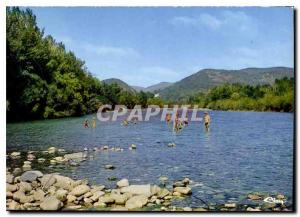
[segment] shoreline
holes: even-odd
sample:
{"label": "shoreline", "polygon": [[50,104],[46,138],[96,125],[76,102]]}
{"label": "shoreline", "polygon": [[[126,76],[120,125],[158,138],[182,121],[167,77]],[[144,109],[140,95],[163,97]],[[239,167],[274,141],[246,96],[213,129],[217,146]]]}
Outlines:
{"label": "shoreline", "polygon": [[[216,110],[205,108],[198,108],[197,110],[201,112],[201,111],[216,112],[245,112],[258,113],[268,113],[291,114],[295,114],[295,111],[288,112],[280,111],[266,111],[248,110]],[[80,116],[69,116],[57,118],[38,119],[28,120],[24,120],[16,121],[6,122],[6,124],[17,124],[33,122],[39,121],[54,120],[67,119],[78,118],[82,118],[90,115],[94,115],[97,116],[97,113],[90,113]],[[187,111],[192,111],[193,109],[188,108]],[[114,110],[105,112],[103,113],[113,112],[113,111]],[[132,110],[133,109],[128,109],[128,111]],[[142,109],[142,111],[146,110],[147,109]],[[121,117],[125,116],[124,114],[123,116],[119,116]],[[179,109],[178,109],[179,111],[181,110]]]}
{"label": "shoreline", "polygon": [[[293,208],[293,204],[288,203],[284,195],[269,195],[258,192],[254,192],[244,196],[248,198],[242,203],[228,200],[225,204],[211,205],[209,202],[198,206],[186,207],[175,206],[171,203],[179,200],[184,200],[193,195],[193,181],[187,177],[182,180],[168,180],[168,177],[160,177],[160,184],[131,184],[131,181],[125,178],[117,180],[115,188],[107,188],[102,184],[90,185],[87,179],[80,180],[72,179],[58,173],[54,173],[44,174],[38,170],[32,169],[32,162],[45,165],[45,161],[53,165],[60,164],[67,164],[71,166],[77,167],[81,161],[89,160],[86,149],[81,152],[73,153],[68,153],[64,150],[51,147],[47,150],[43,151],[30,151],[26,153],[17,152],[9,153],[7,156],[11,162],[18,161],[23,163],[23,167],[10,167],[7,164],[6,181],[6,198],[7,210],[11,211],[20,210],[46,210],[69,211],[176,211],[202,211],[206,212],[227,211],[284,211],[291,212]],[[123,152],[118,148],[110,148],[106,145],[97,150],[91,151],[110,151]],[[114,165],[105,165],[105,169],[111,170],[114,169]],[[172,187],[167,188],[165,183],[171,181]],[[128,148],[132,151],[137,147],[132,145]],[[36,157],[42,155],[46,158]],[[265,201],[268,197],[270,201]]]}

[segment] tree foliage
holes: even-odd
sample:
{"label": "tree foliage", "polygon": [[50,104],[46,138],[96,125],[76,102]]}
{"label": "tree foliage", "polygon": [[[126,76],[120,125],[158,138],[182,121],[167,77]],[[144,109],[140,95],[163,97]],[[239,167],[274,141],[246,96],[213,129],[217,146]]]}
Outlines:
{"label": "tree foliage", "polygon": [[274,85],[259,85],[255,86],[236,84],[227,84],[215,87],[211,89],[205,93],[202,92],[194,95],[189,98],[189,103],[193,103],[197,104],[202,107],[213,109],[222,110],[244,110],[267,111],[282,111],[289,112],[294,111],[294,78],[288,78],[286,77],[282,79],[276,79]]}
{"label": "tree foliage", "polygon": [[6,40],[7,60],[7,115],[8,121],[48,118],[57,118],[69,116],[78,116],[97,111],[98,107],[102,104],[110,104],[114,105],[122,103],[132,108],[136,103],[146,106],[148,98],[154,96],[144,93],[132,93],[124,91],[118,85],[114,84],[109,85],[102,83],[96,78],[91,75],[85,66],[85,62],[77,58],[73,52],[67,51],[62,43],[57,42],[49,35],[45,36],[43,31],[37,25],[35,16],[30,9],[22,10],[17,7],[9,7],[7,10],[6,22],[7,20],[6,32],[7,36]]}

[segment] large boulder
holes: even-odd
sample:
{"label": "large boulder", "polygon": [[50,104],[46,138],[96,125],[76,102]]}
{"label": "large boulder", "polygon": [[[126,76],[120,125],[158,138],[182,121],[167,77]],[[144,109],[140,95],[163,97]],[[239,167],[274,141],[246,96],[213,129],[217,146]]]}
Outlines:
{"label": "large boulder", "polygon": [[63,201],[67,200],[67,197],[68,191],[63,189],[60,189],[56,191],[55,195],[57,199],[63,202]]}
{"label": "large boulder", "polygon": [[161,190],[162,189],[158,186],[156,185],[152,185],[154,186],[151,186],[151,194],[154,195],[158,194]]}
{"label": "large boulder", "polygon": [[33,189],[32,188],[31,184],[30,184],[26,182],[20,182],[19,184],[18,182],[19,190],[25,192],[29,192]]}
{"label": "large boulder", "polygon": [[45,198],[45,200],[40,204],[40,208],[43,210],[59,210],[63,205],[63,203],[54,196],[52,196]]}
{"label": "large boulder", "polygon": [[64,155],[64,157],[66,160],[81,161],[85,160],[87,156],[87,154],[83,152],[80,152],[76,153],[68,154]]}
{"label": "large boulder", "polygon": [[78,198],[73,195],[69,195],[71,194],[67,195],[67,202],[70,203],[74,202],[74,201]]}
{"label": "large boulder", "polygon": [[148,185],[132,185],[125,187],[121,188],[121,193],[129,193],[133,195],[145,195],[146,197],[150,197],[151,195],[151,188],[150,184],[146,184]]}
{"label": "large boulder", "polygon": [[55,175],[56,182],[55,182],[54,186],[60,188],[67,190],[72,190],[75,182],[71,178],[59,175]]}
{"label": "large boulder", "polygon": [[136,195],[138,196],[133,196],[133,197],[126,201],[125,207],[130,210],[134,209],[141,208],[145,205],[147,204],[148,200],[147,196],[143,195]]}
{"label": "large boulder", "polygon": [[22,173],[22,169],[20,168],[15,168],[13,171],[13,175],[16,176]]}
{"label": "large boulder", "polygon": [[45,175],[41,178],[39,178],[40,183],[41,181],[41,187],[42,185],[43,189],[47,189],[51,186],[56,182],[56,177],[55,179],[56,174],[47,174]]}
{"label": "large boulder", "polygon": [[101,191],[105,189],[105,186],[103,185],[94,185],[92,186],[91,187],[91,192],[93,193],[97,191]]}
{"label": "large boulder", "polygon": [[41,189],[39,189],[37,190],[33,193],[33,197],[35,201],[43,201],[45,196],[44,190],[43,192]]}
{"label": "large boulder", "polygon": [[14,180],[14,176],[11,174],[6,174],[6,183],[13,184]]}
{"label": "large boulder", "polygon": [[7,183],[6,186],[6,191],[13,192],[17,191],[18,187],[17,185],[12,185]]}
{"label": "large boulder", "polygon": [[27,195],[24,196],[20,198],[20,203],[30,203],[34,201],[34,199],[32,195],[27,196]]}
{"label": "large boulder", "polygon": [[114,199],[115,203],[115,204],[120,205],[124,205],[126,201],[128,198],[125,194],[119,194],[113,193],[115,194],[111,194],[111,197]]}
{"label": "large boulder", "polygon": [[191,194],[192,192],[190,187],[176,187],[175,189],[174,187],[174,192],[179,192],[181,194],[188,195],[186,194]]}
{"label": "large boulder", "polygon": [[94,192],[92,196],[89,198],[94,201],[95,201],[99,199],[99,198],[105,194],[103,191],[98,191]]}
{"label": "large boulder", "polygon": [[39,178],[43,176],[43,173],[39,171],[35,170],[37,171],[27,171],[22,174],[20,178],[21,180],[22,181],[27,182],[31,182],[37,180],[37,178]]}
{"label": "large boulder", "polygon": [[161,189],[157,194],[158,199],[159,198],[163,198],[169,195],[171,193],[165,188]]}
{"label": "large boulder", "polygon": [[8,205],[7,209],[10,210],[18,210],[20,206],[21,205],[17,202],[13,200],[11,201],[6,205]]}
{"label": "large boulder", "polygon": [[120,188],[129,186],[129,182],[128,179],[121,179],[121,180],[117,182],[117,186]]}
{"label": "large boulder", "polygon": [[23,197],[27,197],[26,196],[24,192],[19,190],[20,191],[16,191],[13,195],[13,199],[16,201],[20,201]]}
{"label": "large boulder", "polygon": [[115,202],[115,199],[110,195],[103,195],[105,196],[101,196],[98,201],[98,203],[101,203],[110,204]]}
{"label": "large boulder", "polygon": [[90,187],[86,185],[80,185],[76,187],[69,193],[72,195],[76,196],[80,196],[88,192],[89,190],[90,192]]}

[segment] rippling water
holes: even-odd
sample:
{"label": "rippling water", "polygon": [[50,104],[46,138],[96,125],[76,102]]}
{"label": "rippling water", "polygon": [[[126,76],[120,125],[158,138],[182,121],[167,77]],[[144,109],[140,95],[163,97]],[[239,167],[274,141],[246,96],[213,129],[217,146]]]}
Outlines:
{"label": "rippling water", "polygon": [[[167,176],[171,182],[187,176],[194,181],[192,188],[194,193],[188,199],[177,202],[182,205],[197,206],[204,201],[212,203],[222,203],[229,200],[234,201],[241,201],[246,194],[253,191],[273,193],[281,193],[288,196],[292,203],[293,181],[293,113],[251,112],[230,112],[210,111],[212,121],[210,133],[205,133],[202,122],[192,122],[178,135],[174,136],[165,123],[156,118],[149,122],[141,122],[135,125],[123,126],[118,122],[97,122],[97,129],[84,129],[82,123],[86,117],[91,120],[92,116],[77,118],[70,118],[9,124],[7,126],[7,148],[8,152],[15,150],[45,150],[51,146],[63,148],[69,151],[81,151],[85,147],[91,148],[106,145],[125,148],[124,152],[98,152],[92,153],[93,159],[84,162],[78,167],[73,169],[62,167],[62,174],[68,175],[79,178],[88,178],[91,182],[104,184],[108,186],[115,186],[115,182],[108,181],[107,177],[128,178],[131,183],[159,183],[159,176]],[[102,168],[106,164],[113,164],[117,169],[109,171]],[[129,145],[133,143],[137,145],[137,151],[128,150]],[[174,142],[178,145],[174,148],[166,147],[169,142]],[[47,168],[47,172],[52,170],[54,168]]]}

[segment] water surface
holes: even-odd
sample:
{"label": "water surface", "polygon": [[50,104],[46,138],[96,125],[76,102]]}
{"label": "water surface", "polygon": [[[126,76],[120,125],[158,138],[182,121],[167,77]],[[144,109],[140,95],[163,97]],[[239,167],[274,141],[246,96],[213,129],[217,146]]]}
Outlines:
{"label": "water surface", "polygon": [[[179,205],[199,206],[204,201],[217,204],[229,201],[241,201],[249,191],[267,192],[272,194],[281,193],[288,196],[291,203],[293,188],[293,113],[256,112],[230,112],[210,111],[212,122],[210,132],[206,133],[202,122],[192,122],[178,135],[174,136],[166,124],[157,118],[152,118],[150,122],[141,122],[124,127],[119,122],[97,122],[97,129],[84,129],[82,125],[85,118],[92,119],[91,115],[79,118],[69,118],[7,124],[7,151],[45,150],[51,146],[63,148],[69,151],[81,151],[85,147],[91,148],[106,145],[125,148],[123,152],[98,152],[92,153],[93,159],[84,162],[78,167],[74,169],[65,166],[60,169],[62,174],[78,178],[87,178],[92,182],[114,187],[116,182],[108,181],[107,177],[128,178],[131,184],[159,184],[159,176],[167,176],[171,182],[187,176],[193,180],[192,188],[193,192],[192,196],[182,201],[178,201]],[[117,169],[108,171],[102,167],[106,164],[113,164]],[[137,145],[137,151],[128,150],[129,145],[133,143]],[[173,148],[166,147],[169,142],[175,142],[177,146]],[[45,168],[48,173],[55,168]]]}

